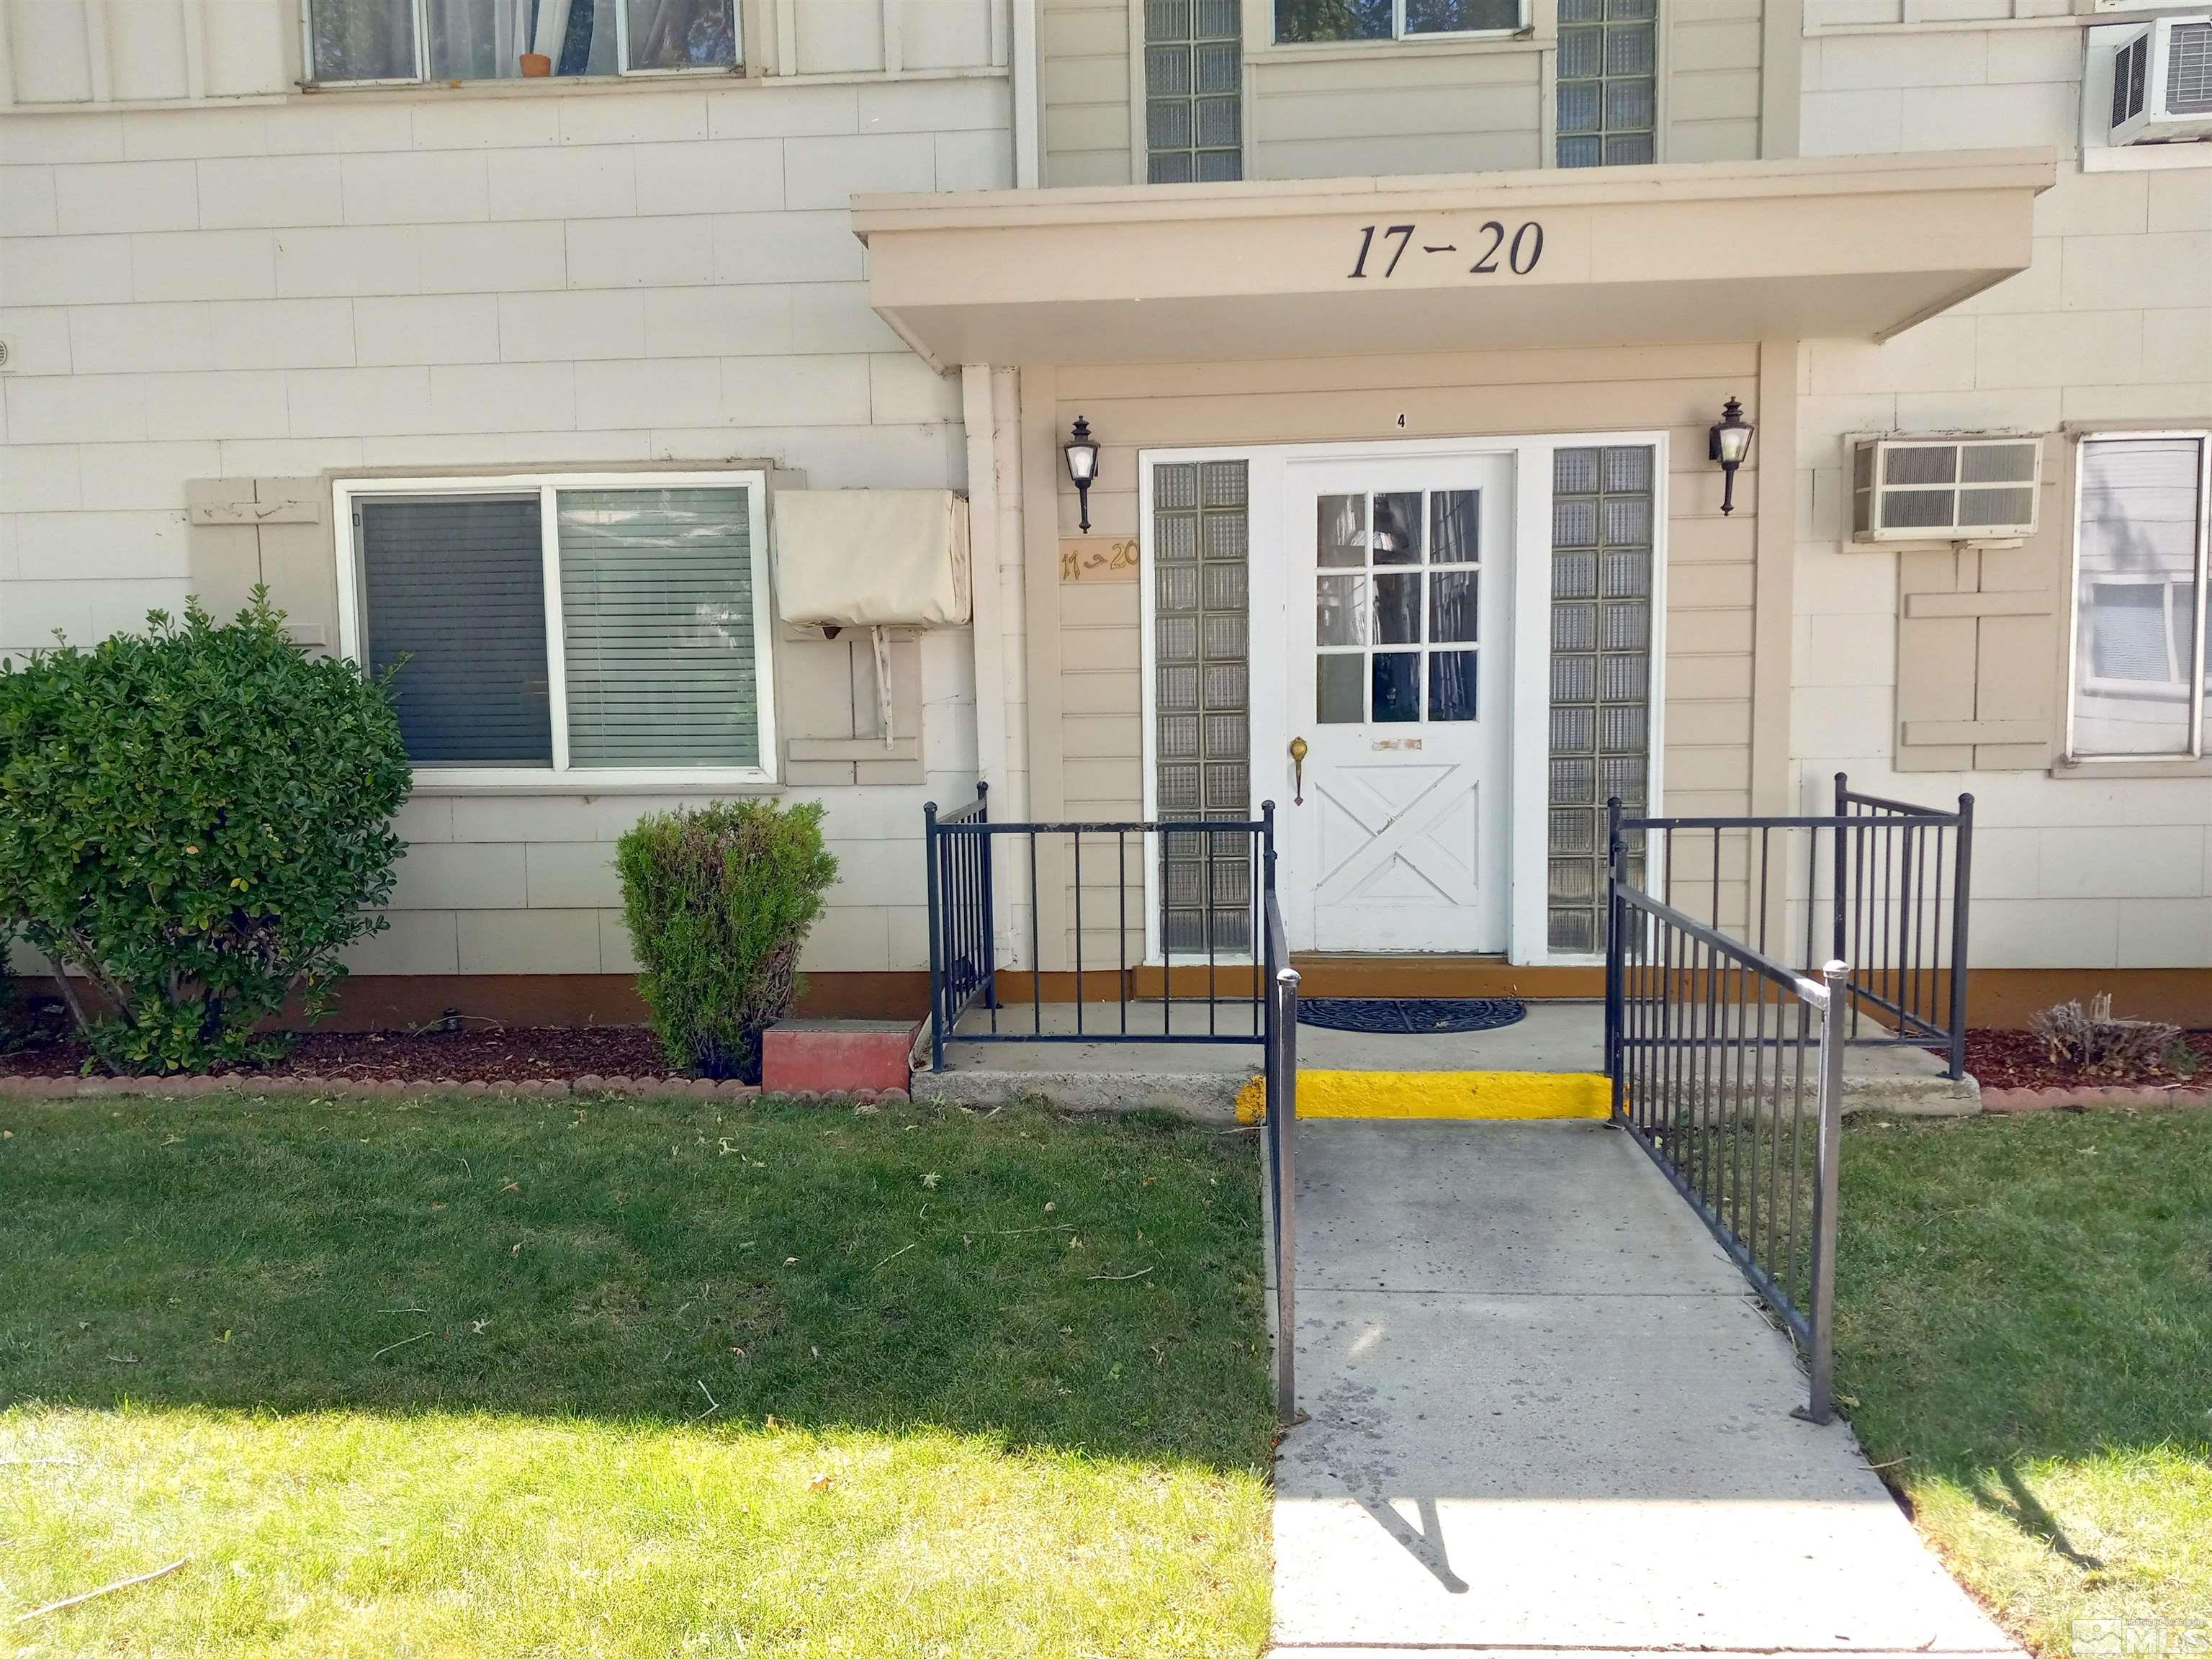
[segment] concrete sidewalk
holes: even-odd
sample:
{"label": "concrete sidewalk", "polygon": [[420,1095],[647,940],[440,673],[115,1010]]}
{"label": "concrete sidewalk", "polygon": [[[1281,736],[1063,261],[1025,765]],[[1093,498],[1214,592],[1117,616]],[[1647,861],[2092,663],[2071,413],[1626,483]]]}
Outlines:
{"label": "concrete sidewalk", "polygon": [[1297,1356],[1301,1404],[1312,1419],[1286,1436],[1276,1474],[1274,1630],[1278,1651],[1316,1656],[1519,1650],[1996,1654],[2018,1652],[1928,1553],[1840,1424],[1818,1428],[1790,1416],[1804,1388],[1790,1343],[1765,1319],[1700,1223],[1624,1133],[1595,1124],[1316,1122],[1299,1126]]}
{"label": "concrete sidewalk", "polygon": [[[1041,1094],[1068,1107],[1100,1110],[1158,1104],[1205,1116],[1229,1117],[1237,1090],[1261,1064],[1256,1036],[1240,1042],[1146,1047],[1111,1041],[948,1044],[946,1072],[918,1072],[912,1085],[918,1096],[986,1106],[1023,1093]],[[1305,1070],[1589,1073],[1604,1070],[1601,1004],[1588,1001],[1531,1001],[1523,1020],[1482,1032],[1413,1036],[1299,1027],[1299,1062]],[[1230,1036],[1255,1033],[1256,1013],[1249,1002],[1180,1000],[1171,1006],[1158,1001],[1010,1005],[998,1012],[998,1030],[1073,1036],[1079,1016],[1089,1033],[1114,1034],[1126,1017],[1131,1032],[1216,1030]],[[1978,1110],[1978,1087],[1971,1079],[1952,1083],[1934,1055],[1918,1048],[1854,1047],[1846,1051],[1846,1109],[1960,1115]],[[963,1016],[957,1030],[972,1035],[993,1029],[990,1012],[978,1008]]]}

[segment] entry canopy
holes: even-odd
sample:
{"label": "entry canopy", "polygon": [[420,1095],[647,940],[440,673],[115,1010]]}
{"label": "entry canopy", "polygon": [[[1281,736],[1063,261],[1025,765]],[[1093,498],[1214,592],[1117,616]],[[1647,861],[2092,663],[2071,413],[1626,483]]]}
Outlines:
{"label": "entry canopy", "polygon": [[855,197],[854,229],[869,248],[871,303],[899,334],[940,369],[963,363],[1194,362],[1358,354],[1737,341],[1773,337],[1886,338],[2026,268],[2032,254],[2032,199],[2055,181],[2054,156],[2032,149],[1388,178]]}

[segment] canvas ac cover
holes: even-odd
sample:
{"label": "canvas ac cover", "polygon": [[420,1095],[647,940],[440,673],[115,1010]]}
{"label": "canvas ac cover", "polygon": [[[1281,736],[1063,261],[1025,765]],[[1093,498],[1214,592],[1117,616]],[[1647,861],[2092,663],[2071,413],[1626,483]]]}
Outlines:
{"label": "canvas ac cover", "polygon": [[969,622],[969,503],[949,490],[879,490],[779,491],[773,498],[778,592],[781,615],[791,624],[821,627],[959,626]]}

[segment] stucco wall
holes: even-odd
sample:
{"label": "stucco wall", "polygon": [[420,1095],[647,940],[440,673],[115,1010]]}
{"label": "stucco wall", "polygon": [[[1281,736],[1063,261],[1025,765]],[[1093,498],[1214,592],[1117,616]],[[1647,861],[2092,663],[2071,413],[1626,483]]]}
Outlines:
{"label": "stucco wall", "polygon": [[[2212,166],[2084,173],[2078,155],[2084,18],[1991,28],[1871,29],[1808,37],[1803,49],[1802,142],[1807,154],[1839,155],[2032,143],[2056,146],[2063,158],[2057,185],[2037,202],[2034,263],[2023,274],[1885,344],[1808,343],[1801,361],[1800,492],[1793,750],[1812,796],[1841,768],[1873,787],[1938,801],[1970,789],[1978,799],[1972,961],[1980,967],[2183,967],[2212,965],[2212,767],[2195,777],[2053,776],[2044,757],[2059,735],[2067,599],[2063,557],[2036,567],[2051,609],[2009,641],[2038,671],[1985,691],[1983,717],[2041,718],[2051,735],[2026,765],[1981,750],[1972,769],[1896,771],[1899,555],[1844,548],[1846,433],[2008,428],[2051,434],[2080,422],[2212,424]],[[1813,8],[1818,20],[1845,21],[1841,11]]]}
{"label": "stucco wall", "polygon": [[[1004,187],[1012,182],[1006,77],[988,72],[963,78],[793,86],[757,82],[298,95],[274,104],[0,115],[5,238],[0,245],[0,328],[18,342],[18,369],[0,381],[6,422],[0,495],[0,649],[94,639],[184,599],[191,572],[186,480],[313,477],[334,470],[762,460],[804,472],[813,487],[963,487],[968,470],[957,378],[934,374],[873,315],[844,204],[854,191]],[[610,861],[612,838],[657,799],[423,795],[403,816],[410,842],[390,931],[359,951],[357,969],[385,973],[626,972],[630,965]],[[908,787],[820,790],[845,873],[807,952],[814,969],[915,968],[926,963],[918,834],[922,800],[969,793],[975,763],[968,637],[927,635],[913,669],[925,736],[922,779]]]}

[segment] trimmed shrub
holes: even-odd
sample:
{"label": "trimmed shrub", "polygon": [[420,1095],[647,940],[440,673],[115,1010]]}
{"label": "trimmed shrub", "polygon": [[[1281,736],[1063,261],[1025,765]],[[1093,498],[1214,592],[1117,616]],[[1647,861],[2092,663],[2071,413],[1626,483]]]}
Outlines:
{"label": "trimmed shrub", "polygon": [[761,1032],[787,1012],[800,988],[795,963],[838,866],[823,846],[821,805],[747,799],[645,817],[620,840],[617,860],[633,948],[642,966],[638,985],[671,1062],[711,1078],[759,1081]]}
{"label": "trimmed shrub", "polygon": [[[0,919],[48,961],[95,1056],[114,1071],[170,1072],[269,1056],[285,1039],[255,1032],[297,990],[311,1018],[327,1006],[347,944],[386,925],[364,909],[388,898],[401,846],[389,823],[410,790],[410,769],[386,688],[346,661],[307,659],[286,637],[282,616],[257,588],[252,605],[222,625],[191,601],[180,621],[153,611],[146,635],[112,636],[88,650],[64,646],[0,669]],[[88,1005],[64,971],[79,972],[100,994]]]}

